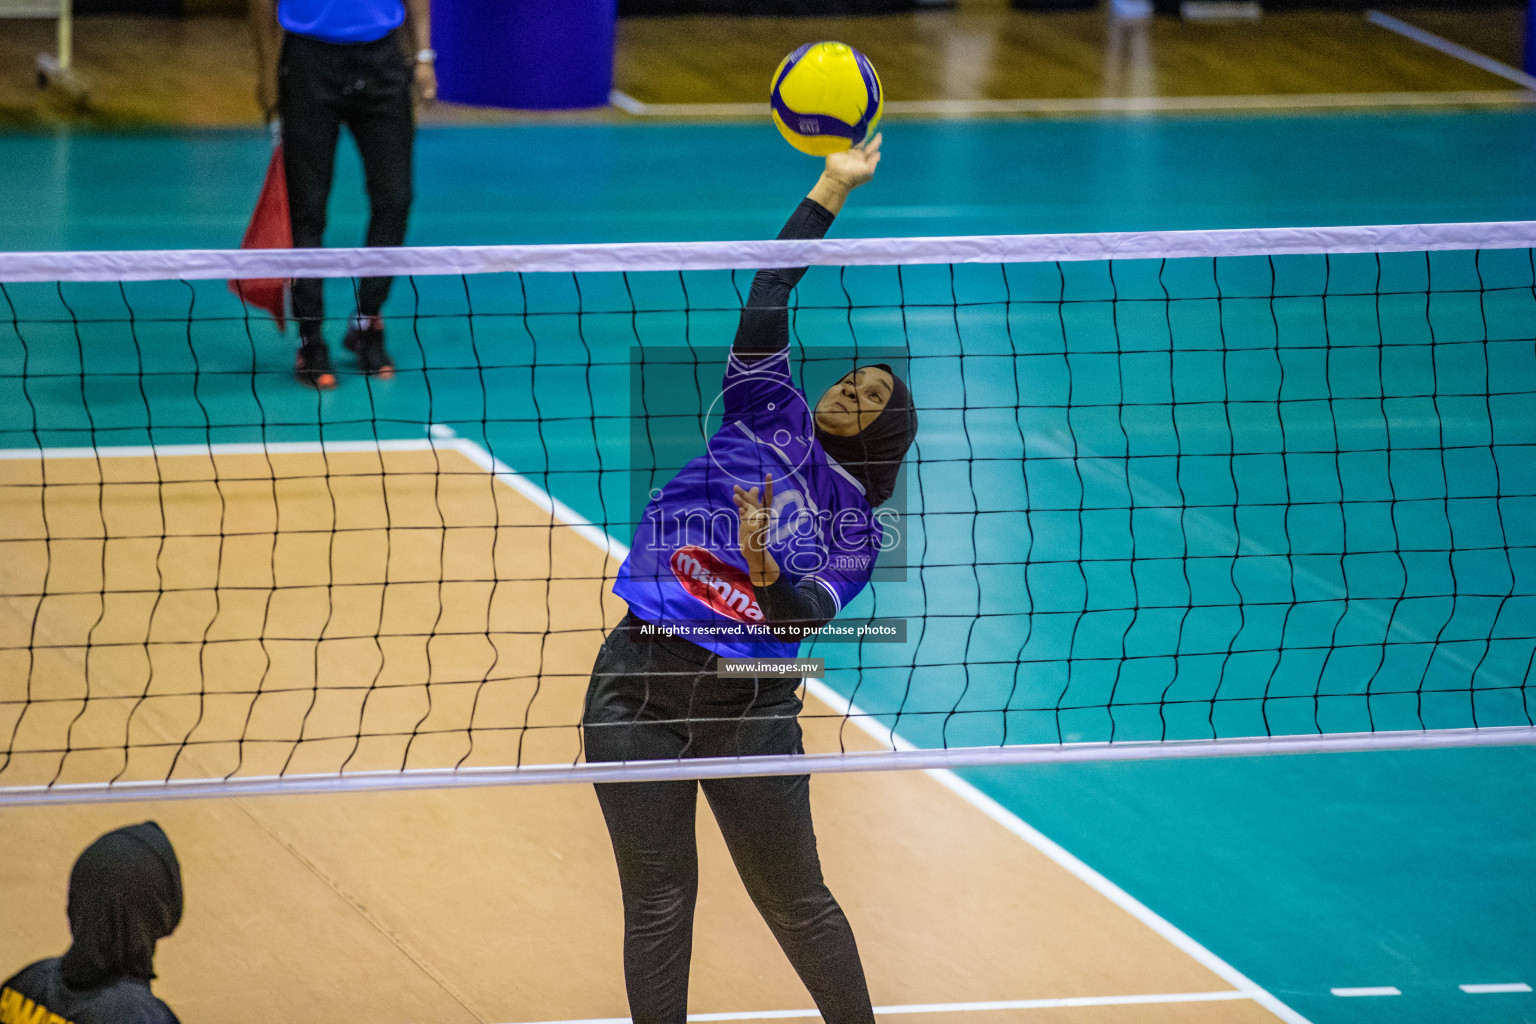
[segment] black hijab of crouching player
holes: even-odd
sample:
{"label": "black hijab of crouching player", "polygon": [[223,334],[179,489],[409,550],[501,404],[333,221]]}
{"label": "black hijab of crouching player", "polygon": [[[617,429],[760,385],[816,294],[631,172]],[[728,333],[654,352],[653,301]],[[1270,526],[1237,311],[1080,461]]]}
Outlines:
{"label": "black hijab of crouching player", "polygon": [[150,991],[156,942],[174,931],[182,916],[183,898],[180,865],[170,841],[155,822],[146,822],[105,833],[82,853],[71,871],[67,906],[73,942],[65,955],[36,962],[11,977],[0,990],[0,1021],[62,1020],[74,1024],[176,1024],[178,1018]]}
{"label": "black hijab of crouching player", "polygon": [[[829,1024],[873,1024],[871,1002],[852,928],[823,880],[810,809],[808,776],[789,776],[598,784],[597,792],[617,860],[625,915],[624,966],[631,1015],[636,1024],[684,1024],[686,1012],[698,867],[694,827],[697,792],[702,787],[748,893]],[[584,737],[589,762],[803,753],[797,716],[801,708],[795,679],[717,679],[715,652],[656,630],[631,613],[607,638],[596,662],[587,696]],[[816,408],[817,440],[859,482],[872,505],[884,499],[917,425],[906,388],[888,366],[856,368],[826,391]],[[789,583],[764,550],[755,562],[745,539],[767,518],[771,496],[737,489],[743,553],[764,619],[819,627],[837,614],[831,595],[815,582]],[[878,136],[865,147],[830,156],[820,179],[780,232],[780,239],[822,238],[851,190],[871,179],[881,154]],[[760,271],[756,276],[732,347],[736,359],[750,363],[780,352],[789,345],[787,301],[805,268]]]}

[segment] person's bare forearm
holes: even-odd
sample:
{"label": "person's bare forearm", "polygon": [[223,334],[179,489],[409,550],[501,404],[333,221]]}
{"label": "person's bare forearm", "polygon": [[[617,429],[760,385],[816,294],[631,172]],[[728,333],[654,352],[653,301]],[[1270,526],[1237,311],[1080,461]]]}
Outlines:
{"label": "person's bare forearm", "polygon": [[276,17],[274,0],[249,0],[249,20],[252,36],[256,51],[258,73],[268,73],[275,68],[278,55],[279,26]]}
{"label": "person's bare forearm", "polygon": [[430,15],[430,0],[406,0],[408,29],[414,50],[414,91],[418,108],[432,104],[436,100],[437,88],[435,65],[435,57],[432,51]]}
{"label": "person's bare forearm", "polygon": [[430,0],[406,0],[409,28],[414,49],[418,53],[431,48]]}
{"label": "person's bare forearm", "polygon": [[808,198],[816,202],[835,216],[840,212],[851,190],[847,184],[823,172],[818,181],[808,194]]}
{"label": "person's bare forearm", "polygon": [[257,76],[256,99],[263,116],[270,119],[276,116],[278,67],[281,35],[281,29],[276,17],[275,0],[249,0],[249,22],[256,55],[256,70]]}
{"label": "person's bare forearm", "polygon": [[755,587],[769,587],[780,579],[780,569],[775,559],[766,549],[760,550],[744,550],[744,559],[747,563],[749,579]]}

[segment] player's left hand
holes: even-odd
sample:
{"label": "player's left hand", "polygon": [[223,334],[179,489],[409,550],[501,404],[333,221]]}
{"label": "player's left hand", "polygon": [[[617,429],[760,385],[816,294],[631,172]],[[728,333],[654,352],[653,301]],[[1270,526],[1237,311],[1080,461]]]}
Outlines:
{"label": "player's left hand", "polygon": [[430,107],[435,101],[437,97],[437,83],[434,63],[425,61],[415,63],[414,84],[415,93],[418,105],[423,108]]}

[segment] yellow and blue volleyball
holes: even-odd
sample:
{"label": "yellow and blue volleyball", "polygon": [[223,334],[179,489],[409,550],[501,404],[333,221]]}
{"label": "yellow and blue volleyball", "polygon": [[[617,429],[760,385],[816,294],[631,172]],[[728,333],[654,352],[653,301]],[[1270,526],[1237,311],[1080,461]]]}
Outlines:
{"label": "yellow and blue volleyball", "polygon": [[783,60],[773,75],[770,95],[773,119],[780,132],[795,148],[812,155],[822,156],[858,145],[874,132],[884,106],[880,79],[869,59],[844,43],[828,41],[802,45]]}

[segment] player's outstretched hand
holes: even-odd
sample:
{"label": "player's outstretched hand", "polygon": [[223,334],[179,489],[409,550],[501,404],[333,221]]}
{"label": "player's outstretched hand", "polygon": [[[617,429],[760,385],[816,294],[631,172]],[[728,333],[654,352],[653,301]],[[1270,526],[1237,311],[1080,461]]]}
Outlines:
{"label": "player's outstretched hand", "polygon": [[759,499],[759,488],[745,489],[738,485],[733,488],[733,499],[738,513],[740,546],[752,583],[756,586],[770,586],[777,580],[779,573],[777,563],[767,549],[767,536],[772,517],[773,497],[773,477],[768,473]]}
{"label": "player's outstretched hand", "polygon": [[825,161],[825,176],[850,191],[871,180],[879,163],[882,135],[878,133],[860,145],[846,150],[829,154]]}

